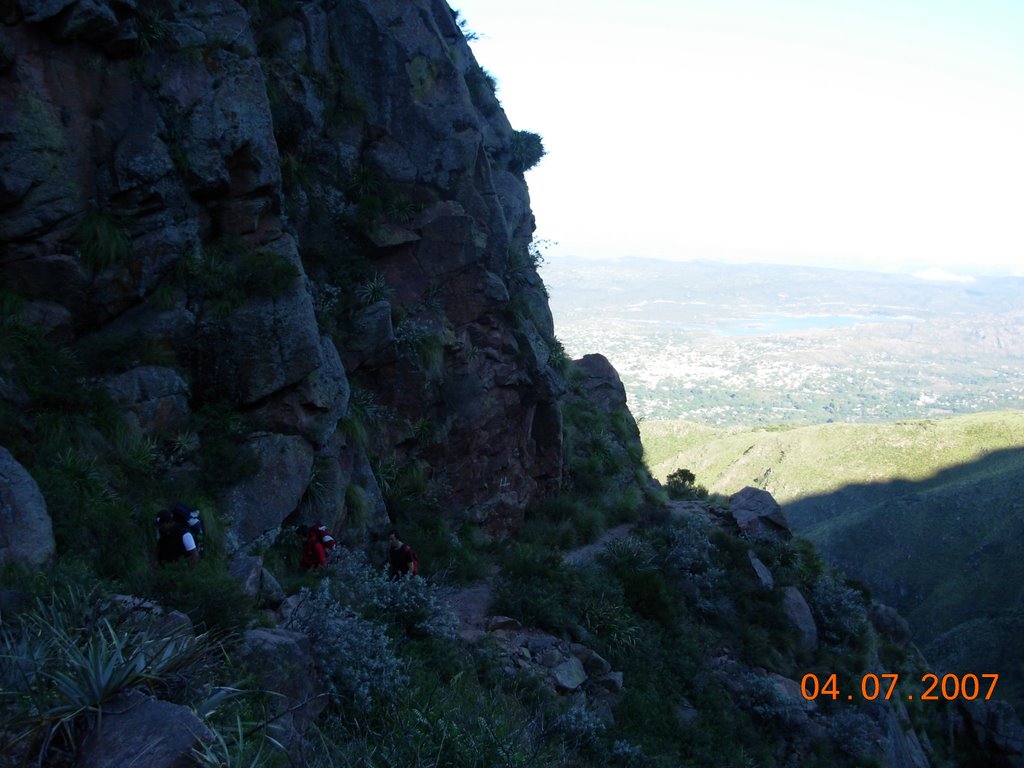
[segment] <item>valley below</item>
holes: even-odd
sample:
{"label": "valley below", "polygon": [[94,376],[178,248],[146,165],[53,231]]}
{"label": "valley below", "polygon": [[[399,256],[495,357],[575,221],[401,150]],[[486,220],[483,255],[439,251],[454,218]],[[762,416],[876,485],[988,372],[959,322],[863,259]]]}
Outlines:
{"label": "valley below", "polygon": [[866,585],[876,600],[896,607],[910,622],[914,637],[938,672],[1002,674],[1001,694],[1020,710],[1024,703],[1024,666],[1017,639],[1024,624],[1024,574],[1019,543],[1024,535],[1024,503],[1019,492],[1024,466],[1024,283],[1020,278],[953,280],[780,266],[729,265],[625,259],[617,262],[560,261],[543,267],[559,335],[571,357],[600,349],[619,370],[640,426],[647,464],[660,480],[676,469],[689,469],[712,494],[730,495],[746,485],[766,489],[781,503],[796,533],[812,541],[830,563]]}

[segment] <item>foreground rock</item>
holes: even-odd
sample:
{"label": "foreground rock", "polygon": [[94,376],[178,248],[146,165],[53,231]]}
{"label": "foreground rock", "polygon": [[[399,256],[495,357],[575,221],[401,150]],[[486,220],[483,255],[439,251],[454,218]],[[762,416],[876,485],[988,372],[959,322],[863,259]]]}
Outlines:
{"label": "foreground rock", "polygon": [[10,563],[32,568],[43,566],[54,556],[55,542],[51,522],[45,501],[37,483],[22,465],[4,448],[0,447],[0,565]]}
{"label": "foreground rock", "polygon": [[195,748],[201,750],[204,742],[212,745],[215,736],[189,708],[164,701],[153,699],[138,691],[131,691],[120,695],[104,706],[102,728],[96,728],[86,740],[75,768],[124,768],[124,766],[144,764],[148,768],[191,768],[195,763],[192,752]]}
{"label": "foreground rock", "polygon": [[784,541],[792,538],[792,533],[782,508],[767,491],[748,486],[730,497],[729,513],[742,533],[755,538],[777,538]]}

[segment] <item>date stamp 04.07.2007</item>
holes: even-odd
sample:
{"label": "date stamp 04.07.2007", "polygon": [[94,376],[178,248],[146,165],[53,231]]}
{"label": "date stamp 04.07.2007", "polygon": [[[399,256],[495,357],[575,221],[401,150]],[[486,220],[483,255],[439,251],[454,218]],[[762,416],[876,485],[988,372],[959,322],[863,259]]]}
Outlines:
{"label": "date stamp 04.07.2007", "polygon": [[999,679],[999,674],[947,674],[940,676],[929,672],[911,682],[894,673],[865,674],[848,686],[841,685],[835,673],[822,677],[809,672],[801,680],[801,693],[806,700],[813,700],[822,697],[838,700],[873,700],[900,698],[907,700],[939,701],[991,699]]}

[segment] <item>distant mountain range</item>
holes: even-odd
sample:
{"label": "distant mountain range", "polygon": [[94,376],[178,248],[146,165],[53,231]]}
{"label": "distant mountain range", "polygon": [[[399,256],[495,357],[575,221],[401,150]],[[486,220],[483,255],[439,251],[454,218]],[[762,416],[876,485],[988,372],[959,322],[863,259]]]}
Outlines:
{"label": "distant mountain range", "polygon": [[599,350],[617,367],[629,393],[631,410],[640,418],[685,419],[715,425],[846,422],[877,422],[1024,407],[1024,278],[977,278],[970,282],[934,281],[903,275],[775,265],[730,265],[708,262],[672,262],[630,258],[611,262],[557,258],[542,267],[558,334],[572,357]]}

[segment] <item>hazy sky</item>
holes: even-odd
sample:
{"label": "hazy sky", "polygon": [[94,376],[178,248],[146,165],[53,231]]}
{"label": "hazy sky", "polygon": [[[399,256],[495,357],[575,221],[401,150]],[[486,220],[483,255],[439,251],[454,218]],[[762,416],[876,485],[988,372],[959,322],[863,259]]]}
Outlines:
{"label": "hazy sky", "polygon": [[471,44],[480,63],[498,79],[500,98],[514,127],[540,133],[550,154],[527,176],[540,236],[558,242],[548,253],[592,257],[639,256],[795,263],[905,271],[933,268],[962,272],[1024,272],[1024,0],[452,0],[480,39]]}

